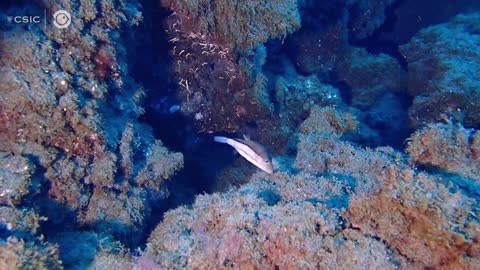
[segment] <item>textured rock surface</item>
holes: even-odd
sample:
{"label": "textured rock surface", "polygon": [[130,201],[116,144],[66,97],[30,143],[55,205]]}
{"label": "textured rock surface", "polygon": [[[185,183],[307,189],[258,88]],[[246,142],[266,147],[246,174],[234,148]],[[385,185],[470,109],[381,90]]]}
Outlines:
{"label": "textured rock surface", "polygon": [[198,26],[197,30],[204,34],[210,34],[218,39],[226,41],[226,45],[238,49],[245,49],[253,47],[263,43],[272,38],[284,37],[300,27],[300,15],[297,9],[297,1],[293,0],[254,1],[218,0],[213,3],[205,0],[183,1],[162,0],[164,6],[170,7],[177,12],[189,17]]}
{"label": "textured rock surface", "polygon": [[346,83],[351,89],[351,101],[353,106],[365,109],[370,108],[380,97],[386,93],[404,93],[406,88],[405,80],[406,74],[396,59],[385,54],[374,55],[369,53],[364,49],[352,47],[337,61],[337,73],[338,79]]}
{"label": "textured rock surface", "polygon": [[[2,25],[0,72],[0,269],[427,269],[474,269],[480,265],[479,185],[480,155],[478,76],[479,14],[460,15],[449,23],[425,28],[399,50],[406,58],[401,60],[394,44],[377,44],[377,30],[387,21],[388,9],[404,1],[343,0],[339,1],[290,0],[280,1],[195,0],[144,2],[157,10],[143,10],[136,0],[69,1],[18,3],[29,13],[67,9],[73,16],[72,26],[64,30],[12,24]],[[273,152],[275,173],[267,175],[245,160],[226,154],[208,133],[237,137],[247,134]],[[143,117],[142,101],[147,92],[159,115]],[[148,12],[149,25],[138,32],[133,30],[143,17],[141,12]],[[185,153],[185,171],[169,182],[184,165],[184,155],[167,149],[166,145]],[[408,106],[414,130],[406,129]],[[149,56],[164,58],[149,66]],[[17,10],[0,10],[0,18]],[[411,131],[405,153],[400,149]],[[150,49],[137,55],[144,44]],[[150,88],[145,90],[131,76]],[[163,141],[154,138],[152,128]]]}
{"label": "textured rock surface", "polygon": [[354,0],[349,2],[349,29],[352,36],[357,39],[363,39],[368,37],[372,35],[375,30],[382,26],[385,20],[387,8],[397,1],[395,0],[380,0],[376,1],[368,0]]}
{"label": "textured rock surface", "polygon": [[406,150],[410,154],[412,159],[415,163],[432,166],[446,170],[449,172],[470,178],[480,181],[480,175],[477,174],[480,170],[480,133],[478,130],[466,129],[461,126],[455,126],[451,124],[433,124],[421,129],[411,136]]}
{"label": "textured rock surface", "polygon": [[[58,1],[44,4],[48,14],[60,8],[70,11],[74,19],[71,26],[64,30],[53,27],[32,26],[28,30],[20,25],[11,24],[6,27],[0,42],[1,57],[0,62],[0,203],[10,208],[2,208],[2,213],[13,213],[8,219],[2,214],[3,237],[6,242],[1,244],[3,269],[59,269],[58,251],[37,232],[38,224],[48,219],[39,217],[38,212],[49,217],[51,224],[66,222],[112,234],[121,239],[129,232],[138,230],[144,226],[144,218],[149,212],[151,203],[169,194],[163,182],[183,166],[183,154],[170,152],[159,140],[155,140],[150,129],[137,120],[144,110],[140,105],[144,90],[129,77],[121,31],[127,31],[140,22],[142,16],[135,1],[103,1]],[[33,12],[44,11],[35,3],[24,5]],[[11,204],[22,205],[16,209]],[[73,213],[68,218],[65,213]]]}
{"label": "textured rock surface", "polygon": [[459,15],[450,22],[425,28],[415,35],[409,43],[401,46],[400,50],[408,62],[408,93],[414,97],[413,103],[409,111],[411,126],[420,127],[433,122],[439,122],[447,117],[461,123],[467,127],[480,127],[480,85],[479,81],[480,67],[480,53],[478,49],[480,45],[480,27],[478,23],[480,17],[480,13],[474,13],[469,15]]}
{"label": "textured rock surface", "polygon": [[[253,175],[249,183],[225,193],[199,196],[191,207],[180,207],[167,213],[164,220],[151,234],[147,249],[141,258],[161,267],[169,268],[266,269],[343,269],[364,267],[385,269],[439,267],[468,269],[480,263],[477,255],[479,231],[478,208],[476,199],[454,182],[448,183],[448,176],[440,174],[435,175],[414,169],[403,154],[388,148],[364,149],[341,140],[342,134],[355,128],[356,124],[351,115],[339,112],[331,108],[313,108],[310,117],[300,126],[297,159],[293,164],[290,158],[276,157],[275,162],[277,172],[272,175],[260,172]],[[447,188],[447,183],[455,189]]]}
{"label": "textured rock surface", "polygon": [[262,66],[265,60],[266,53],[262,43],[273,38],[284,37],[300,27],[300,18],[295,1],[242,1],[222,0],[213,4],[208,1],[162,1],[163,5],[173,11],[166,21],[169,40],[173,47],[171,54],[174,60],[174,70],[179,89],[178,97],[182,100],[181,112],[193,119],[199,131],[209,133],[221,131],[235,132],[247,123],[255,123],[265,129],[270,129],[264,124],[271,120],[271,103],[265,90],[266,78],[262,73]]}
{"label": "textured rock surface", "polygon": [[22,197],[29,192],[31,181],[30,177],[32,172],[34,170],[33,166],[29,163],[28,159],[17,155],[9,155],[3,152],[0,152],[0,204],[19,203]]}

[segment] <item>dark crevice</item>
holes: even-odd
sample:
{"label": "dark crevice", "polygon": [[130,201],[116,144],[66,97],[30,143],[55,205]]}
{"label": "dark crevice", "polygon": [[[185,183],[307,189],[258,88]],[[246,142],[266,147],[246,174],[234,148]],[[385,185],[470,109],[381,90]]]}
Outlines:
{"label": "dark crevice", "polygon": [[399,50],[399,43],[393,40],[382,38],[387,33],[391,33],[395,30],[394,26],[397,20],[397,16],[395,12],[402,3],[406,0],[397,0],[393,4],[386,8],[385,15],[385,20],[383,24],[378,28],[370,35],[363,39],[357,39],[353,36],[351,31],[349,31],[349,42],[352,46],[361,47],[365,48],[369,53],[375,54],[379,54],[381,53],[389,55],[397,60],[398,62],[404,70],[408,69],[406,59],[402,55]]}
{"label": "dark crevice", "polygon": [[70,229],[78,228],[76,222],[75,213],[64,205],[49,198],[48,193],[51,187],[51,183],[45,177],[45,173],[47,172],[47,168],[43,167],[37,157],[31,154],[26,156],[34,165],[35,169],[31,176],[31,191],[27,197],[23,198],[22,205],[27,208],[32,208],[40,216],[48,217],[49,218],[41,223],[41,225],[39,232],[47,237],[53,236],[58,233],[60,224],[61,224],[62,231]]}
{"label": "dark crevice", "polygon": [[[185,164],[184,169],[168,182],[174,187],[171,196],[176,203],[188,203],[192,200],[178,199],[182,197],[193,197],[201,192],[213,192],[213,180],[218,170],[223,168],[227,164],[220,160],[225,160],[225,152],[221,146],[214,143],[211,135],[198,134],[195,130],[193,120],[182,115],[175,107],[181,105],[176,96],[177,84],[172,73],[172,59],[170,55],[171,45],[168,41],[169,37],[165,34],[163,20],[172,13],[161,7],[158,1],[142,1],[144,13],[144,22],[136,34],[140,38],[136,39],[135,47],[130,49],[130,75],[146,89],[146,97],[144,101],[145,113],[140,120],[152,127],[155,137],[161,140],[168,149],[183,153]],[[186,192],[189,196],[184,196],[181,192]]]}
{"label": "dark crevice", "polygon": [[191,205],[198,194],[214,192],[216,185],[215,180],[219,172],[232,162],[234,157],[231,150],[226,146],[213,142],[213,135],[198,134],[194,126],[193,120],[182,115],[177,106],[181,105],[176,96],[178,84],[172,71],[171,45],[168,41],[169,38],[165,31],[164,19],[171,14],[169,10],[162,8],[159,1],[145,0],[140,1],[143,7],[143,22],[132,35],[133,44],[127,44],[128,57],[130,74],[136,82],[142,85],[146,91],[144,102],[145,114],[141,116],[140,121],[152,127],[156,139],[160,139],[169,150],[182,153],[184,157],[184,168],[166,182],[166,188],[169,192],[169,196],[165,199],[152,204],[152,211],[149,217],[145,220],[146,226],[142,233],[141,240],[139,246],[143,246],[151,232],[162,219],[165,212],[181,205]]}
{"label": "dark crevice", "polygon": [[346,105],[350,106],[352,103],[352,90],[350,86],[346,83],[344,81],[336,80],[334,79],[331,83],[335,88],[339,89],[340,94],[343,102],[345,102]]}
{"label": "dark crevice", "polygon": [[469,197],[475,199],[476,203],[480,203],[480,184],[475,180],[466,176],[453,172],[446,170],[446,169],[426,164],[421,165],[417,165],[418,169],[427,172],[432,175],[438,176],[439,181],[444,185],[449,188],[449,192],[453,194],[459,191]]}

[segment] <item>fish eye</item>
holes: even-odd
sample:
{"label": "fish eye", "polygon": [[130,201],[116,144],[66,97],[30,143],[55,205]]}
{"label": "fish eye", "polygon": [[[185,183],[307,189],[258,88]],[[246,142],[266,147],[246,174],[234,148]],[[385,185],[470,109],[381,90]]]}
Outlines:
{"label": "fish eye", "polygon": [[269,163],[269,160],[264,161],[267,163]]}

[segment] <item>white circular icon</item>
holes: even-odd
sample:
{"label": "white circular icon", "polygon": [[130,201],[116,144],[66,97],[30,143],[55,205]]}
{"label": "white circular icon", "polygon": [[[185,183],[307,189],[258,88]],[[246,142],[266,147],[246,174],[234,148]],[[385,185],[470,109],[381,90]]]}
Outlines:
{"label": "white circular icon", "polygon": [[71,15],[68,11],[62,10],[58,10],[58,11],[54,13],[53,18],[54,18],[53,22],[54,26],[60,29],[63,29],[68,27],[71,23]]}

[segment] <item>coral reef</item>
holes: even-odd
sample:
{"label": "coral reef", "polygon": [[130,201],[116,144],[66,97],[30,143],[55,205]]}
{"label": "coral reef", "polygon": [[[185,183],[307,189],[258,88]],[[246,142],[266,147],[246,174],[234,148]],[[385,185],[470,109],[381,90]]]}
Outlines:
{"label": "coral reef", "polygon": [[[340,181],[331,183],[327,178],[320,178],[307,174],[293,176],[285,173],[276,173],[271,179],[267,179],[264,174],[255,174],[250,183],[233,192],[197,197],[192,210],[182,207],[168,213],[163,221],[150,236],[149,243],[144,258],[152,258],[161,268],[178,268],[253,269],[257,268],[270,269],[326,269],[337,268],[341,265],[354,267],[367,266],[394,269],[394,261],[390,261],[389,249],[379,241],[356,234],[354,238],[350,236],[355,233],[341,228],[339,210],[329,206],[328,198],[342,195],[346,185]],[[365,252],[374,255],[366,258]]]}
{"label": "coral reef", "polygon": [[272,175],[259,172],[253,175],[247,184],[224,193],[198,196],[192,207],[181,207],[167,212],[164,219],[150,235],[146,251],[141,258],[163,268],[270,269],[326,269],[373,268],[391,269],[404,268],[448,268],[467,269],[478,265],[479,210],[476,200],[454,183],[444,184],[446,175],[434,175],[414,169],[405,155],[390,148],[365,149],[341,140],[342,135],[355,129],[356,121],[352,115],[329,108],[315,108],[299,128],[299,140],[297,157],[293,164],[288,157],[277,156],[274,161],[278,171]]}
{"label": "coral reef", "polygon": [[[348,220],[364,233],[377,236],[387,242],[390,247],[395,250],[414,265],[421,268],[430,267],[436,268],[441,267],[461,269],[468,269],[478,264],[478,257],[470,256],[468,250],[477,248],[475,240],[478,235],[478,220],[475,215],[479,210],[474,199],[457,192],[451,193],[441,182],[437,177],[429,175],[423,172],[416,172],[409,168],[403,170],[393,166],[389,166],[379,175],[379,179],[383,184],[382,190],[374,195],[366,197],[361,196],[353,198],[348,211]],[[403,261],[404,267],[408,267],[407,263]],[[470,223],[473,217],[476,221]]]}
{"label": "coral reef", "polygon": [[[457,16],[449,22],[422,29],[407,44],[380,44],[382,32],[394,24],[394,11],[406,1],[384,0],[299,1],[165,0],[155,2],[132,0],[57,0],[0,4],[0,184],[0,269],[476,269],[480,264],[480,111],[479,56],[480,12]],[[214,144],[212,134],[237,138],[244,134],[266,146],[273,156],[274,173],[268,175]],[[49,18],[60,8],[72,13],[72,25],[64,30],[39,24],[10,23],[14,12],[43,13]],[[144,11],[149,24],[140,31],[134,30],[143,20]],[[153,60],[158,66],[138,63],[151,56]],[[391,32],[392,36],[406,37],[410,34]],[[139,48],[149,47],[136,59]],[[10,22],[3,25],[5,14]]]}
{"label": "coral reef", "polygon": [[429,123],[442,121],[446,117],[451,118],[467,127],[479,128],[480,118],[480,86],[477,75],[480,71],[478,44],[480,43],[478,22],[480,17],[480,13],[475,13],[468,15],[459,15],[450,22],[429,27],[421,30],[408,44],[402,45],[400,49],[408,64],[408,93],[414,97],[413,103],[409,110],[410,125],[417,128]]}
{"label": "coral reef", "polygon": [[[269,120],[272,106],[265,91],[266,77],[260,72],[266,55],[261,44],[269,39],[284,36],[298,28],[300,23],[295,1],[270,1],[263,3],[256,1],[246,1],[239,3],[228,1],[217,1],[213,6],[209,1],[163,1],[163,5],[174,11],[166,21],[167,29],[173,48],[171,52],[174,61],[174,68],[179,87],[179,97],[182,101],[181,111],[192,118],[200,131],[209,133],[220,131],[235,132],[247,123],[261,123]],[[250,12],[254,8],[256,12]]]}
{"label": "coral reef", "polygon": [[[164,182],[183,166],[183,154],[170,152],[160,141],[154,138],[151,129],[137,120],[144,110],[140,105],[144,90],[129,77],[124,47],[120,33],[138,24],[142,16],[135,1],[109,1],[105,0],[94,2],[81,0],[74,3],[67,1],[58,1],[44,4],[49,15],[59,8],[67,9],[75,19],[68,29],[33,27],[27,31],[20,26],[11,26],[3,35],[0,45],[0,97],[0,201],[2,205],[19,204],[27,196],[25,211],[38,211],[50,216],[48,204],[59,204],[65,211],[74,213],[74,222],[115,235],[120,241],[130,230],[137,230],[144,226],[144,216],[148,214],[151,204],[168,195]],[[1,247],[8,256],[16,255],[19,263],[32,257],[32,269],[57,269],[46,265],[55,262],[56,251],[47,243],[39,245],[29,240],[36,238],[36,233],[32,231],[31,236],[25,235],[10,240]],[[16,235],[16,225],[23,222],[3,221],[10,235]],[[35,199],[44,196],[46,203],[35,205]],[[31,215],[17,217],[27,221]],[[12,268],[16,263],[12,257]],[[18,211],[13,208],[8,211]]]}

